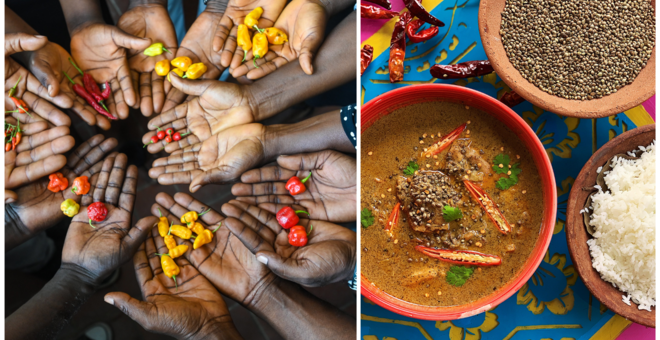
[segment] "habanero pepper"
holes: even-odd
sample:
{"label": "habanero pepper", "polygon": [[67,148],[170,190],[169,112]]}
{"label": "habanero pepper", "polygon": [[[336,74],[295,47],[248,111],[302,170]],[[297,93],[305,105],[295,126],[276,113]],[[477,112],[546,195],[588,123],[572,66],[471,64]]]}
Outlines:
{"label": "habanero pepper", "polygon": [[[174,69],[170,71],[173,72],[179,76],[179,77],[183,77],[183,76],[185,72],[184,70],[177,68]],[[171,82],[170,75],[170,73],[168,73],[167,76],[167,80]]]}
{"label": "habanero pepper", "polygon": [[410,12],[404,12],[399,18],[399,19],[395,24],[392,36],[390,51],[389,66],[390,82],[393,83],[403,80],[404,70],[404,64],[406,45],[406,32],[405,28],[412,18]]}
{"label": "habanero pepper", "polygon": [[262,32],[261,31],[258,27],[258,22],[260,18],[263,13],[263,9],[262,7],[258,7],[254,9],[244,18],[244,23],[247,27],[252,28],[258,31],[258,32]]}
{"label": "habanero pepper", "polygon": [[172,235],[168,235],[164,236],[164,242],[166,246],[169,250],[171,250],[177,247],[177,245],[176,241]]}
{"label": "habanero pepper", "polygon": [[406,7],[412,16],[416,17],[427,23],[440,27],[444,27],[446,25],[434,16],[429,13],[422,5],[422,0],[403,0]]}
{"label": "habanero pepper", "polygon": [[370,2],[376,4],[389,10],[391,10],[391,5],[390,0],[367,0],[365,1]]}
{"label": "habanero pepper", "polygon": [[267,39],[270,44],[277,45],[281,45],[288,41],[288,38],[286,33],[279,29],[274,27],[270,27],[265,29],[264,32],[266,35]]}
{"label": "habanero pepper", "polygon": [[[291,228],[288,235],[289,244],[298,247],[302,247],[306,245],[308,241],[308,234],[306,231],[305,227],[297,225]],[[311,232],[313,228],[312,224],[310,231]]]}
{"label": "habanero pepper", "polygon": [[244,52],[243,58],[241,62],[245,61],[247,53],[252,47],[252,41],[249,30],[247,25],[243,24],[239,24],[237,31],[237,44]]}
{"label": "habanero pepper", "polygon": [[172,225],[169,230],[169,234],[170,233],[182,239],[190,239],[192,235],[192,231],[188,228],[180,225]]}
{"label": "habanero pepper", "polygon": [[432,26],[421,31],[417,33],[417,30],[425,23],[417,18],[409,23],[406,29],[408,37],[411,43],[417,43],[425,41],[430,39],[437,35],[440,29],[436,26]]}
{"label": "habanero pepper", "polygon": [[176,275],[180,274],[180,269],[173,259],[170,256],[166,255],[162,255],[161,258],[161,265],[163,272],[166,276],[171,278],[175,280],[175,284],[176,285],[178,290],[178,286],[176,280]]}
{"label": "habanero pepper", "polygon": [[516,92],[512,90],[512,91],[505,93],[500,99],[501,102],[510,108],[520,104],[526,100]]}
{"label": "habanero pepper", "polygon": [[155,64],[155,71],[157,75],[162,76],[166,76],[169,74],[170,68],[170,64],[169,60],[165,59],[160,61]]}
{"label": "habanero pepper", "polygon": [[493,72],[494,71],[492,66],[488,60],[481,60],[479,61],[470,61],[452,65],[444,65],[436,64],[431,67],[430,72],[433,77],[440,79],[460,79],[485,75]]}
{"label": "habanero pepper", "polygon": [[195,234],[200,235],[205,229],[202,224],[198,223],[200,222],[195,222],[188,225],[189,229],[191,229]]}
{"label": "habanero pepper", "polygon": [[47,187],[48,189],[49,190],[55,193],[64,190],[68,187],[68,179],[61,174],[63,173],[57,172],[50,175],[49,174],[49,179],[50,181]]}
{"label": "habanero pepper", "polygon": [[293,196],[304,193],[306,190],[306,188],[304,184],[307,180],[309,180],[312,175],[312,174],[311,170],[309,174],[305,179],[301,180],[296,176],[291,177],[287,182],[285,186],[285,187],[289,192]]}
{"label": "habanero pepper", "polygon": [[310,214],[306,211],[300,210],[294,211],[292,207],[286,206],[279,210],[276,215],[276,219],[282,228],[289,229],[297,224],[298,224],[299,220],[298,213],[304,213],[308,215]]}
{"label": "habanero pepper", "polygon": [[162,254],[156,253],[156,255],[162,256],[166,255],[172,258],[176,258],[182,255],[188,250],[188,246],[183,244],[173,247],[175,248],[169,249],[171,251],[167,254]]}
{"label": "habanero pepper", "polygon": [[263,58],[268,51],[268,40],[265,34],[260,32],[256,32],[253,37],[253,42],[252,51],[254,56],[253,61],[255,68],[259,68],[256,63],[256,59]]}
{"label": "habanero pepper", "polygon": [[360,14],[361,18],[370,19],[390,19],[400,14],[397,12],[387,10],[371,5],[361,4]]}
{"label": "habanero pepper", "polygon": [[64,73],[65,75],[70,81],[73,85],[72,87],[74,92],[81,97],[100,114],[112,120],[117,120],[117,118],[113,116],[107,111],[98,103],[95,100],[93,96],[89,93],[80,85],[74,82],[68,75],[69,74]]}
{"label": "habanero pepper", "polygon": [[60,207],[65,216],[71,217],[74,217],[79,211],[80,205],[72,199],[66,199],[66,200],[62,202]]}
{"label": "habanero pepper", "polygon": [[366,44],[361,50],[361,71],[360,75],[362,75],[368,66],[369,66],[372,61],[373,57],[373,47],[370,45]]}
{"label": "habanero pepper", "polygon": [[144,50],[143,54],[147,56],[156,56],[161,55],[164,51],[170,53],[172,53],[164,47],[163,43],[154,43]]}
{"label": "habanero pepper", "polygon": [[197,213],[196,211],[190,211],[181,216],[180,222],[185,224],[188,225],[198,220],[199,217],[211,211],[211,209],[207,209],[201,213]]}
{"label": "habanero pepper", "polygon": [[171,224],[168,223],[168,221],[167,217],[162,216],[162,214],[158,208],[160,217],[159,216],[159,221],[157,225],[159,234],[162,237],[166,237],[164,236],[168,235]]}
{"label": "habanero pepper", "polygon": [[219,229],[221,225],[219,225],[215,230],[211,231],[207,229],[204,229],[202,233],[198,234],[193,245],[193,249],[195,250],[202,246],[211,242],[213,238],[213,234]]}
{"label": "habanero pepper", "polygon": [[84,195],[88,193],[90,189],[91,186],[88,180],[88,176],[81,176],[76,178],[75,178],[72,185],[73,186],[71,190],[74,194],[79,195]]}
{"label": "habanero pepper", "polygon": [[92,221],[96,222],[100,222],[104,221],[107,216],[108,212],[107,208],[104,203],[100,202],[95,202],[87,207],[87,211],[89,220],[89,224],[94,228],[97,228],[92,225]]}
{"label": "habanero pepper", "polygon": [[171,65],[185,72],[192,65],[192,61],[189,57],[185,56],[175,58],[171,61]]}
{"label": "habanero pepper", "polygon": [[188,69],[185,74],[182,78],[186,78],[192,80],[200,78],[208,69],[206,65],[205,64],[200,62],[201,63],[196,63],[191,65]]}

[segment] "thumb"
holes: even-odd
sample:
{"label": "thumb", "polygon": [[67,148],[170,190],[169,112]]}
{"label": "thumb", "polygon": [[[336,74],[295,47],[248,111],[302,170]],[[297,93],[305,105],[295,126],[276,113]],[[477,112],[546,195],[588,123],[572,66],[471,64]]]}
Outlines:
{"label": "thumb", "polygon": [[112,31],[112,38],[114,43],[118,46],[134,50],[143,50],[147,48],[151,45],[151,39],[147,38],[139,38],[124,32],[121,29],[114,27]]}
{"label": "thumb", "polygon": [[216,80],[195,80],[185,79],[177,75],[175,72],[171,71],[170,74],[170,79],[172,86],[179,90],[188,95],[197,96],[201,96]]}
{"label": "thumb", "polygon": [[121,310],[125,314],[146,329],[149,329],[149,324],[153,305],[147,302],[138,300],[133,298],[126,293],[122,292],[112,292],[105,295],[104,300],[105,302],[114,306]]}
{"label": "thumb", "polygon": [[274,252],[268,251],[261,251],[256,253],[257,260],[265,265],[276,275],[282,278],[295,282],[299,281],[300,275],[298,272],[300,268],[297,265],[296,261],[290,258],[284,258],[278,254]]}
{"label": "thumb", "polygon": [[16,53],[27,51],[34,51],[39,49],[46,45],[48,41],[47,37],[38,35],[32,35],[24,33],[14,33],[10,34],[5,34],[5,56],[7,56]]}
{"label": "thumb", "polygon": [[18,198],[17,194],[13,191],[7,190],[5,190],[5,204],[15,203]]}
{"label": "thumb", "polygon": [[305,47],[304,46],[299,57],[299,62],[302,69],[307,75],[312,75],[313,73],[313,64],[312,66],[313,55],[311,51],[307,48]]}

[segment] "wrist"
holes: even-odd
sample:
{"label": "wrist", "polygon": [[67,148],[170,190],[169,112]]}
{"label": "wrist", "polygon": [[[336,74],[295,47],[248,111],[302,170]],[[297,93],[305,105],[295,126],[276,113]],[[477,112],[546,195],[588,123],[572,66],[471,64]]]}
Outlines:
{"label": "wrist", "polygon": [[212,321],[207,323],[193,335],[181,339],[188,340],[238,340],[242,339],[239,332],[236,329],[229,314],[217,318]]}
{"label": "wrist", "polygon": [[103,278],[76,264],[68,263],[62,263],[55,276],[56,277],[62,277],[64,281],[65,281],[73,287],[78,287],[81,291],[93,293],[102,282]]}
{"label": "wrist", "polygon": [[285,127],[282,123],[277,125],[264,126],[264,132],[263,136],[262,141],[264,152],[264,161],[267,162],[273,161],[276,157],[282,154],[283,150],[281,149],[282,131]]}
{"label": "wrist", "polygon": [[143,6],[147,7],[150,6],[155,5],[162,6],[166,8],[167,8],[168,4],[168,0],[131,0],[129,4],[128,10],[130,10],[136,7]]}
{"label": "wrist", "polygon": [[206,4],[206,9],[204,10],[213,13],[224,13],[226,10],[228,2],[227,0],[208,0]]}

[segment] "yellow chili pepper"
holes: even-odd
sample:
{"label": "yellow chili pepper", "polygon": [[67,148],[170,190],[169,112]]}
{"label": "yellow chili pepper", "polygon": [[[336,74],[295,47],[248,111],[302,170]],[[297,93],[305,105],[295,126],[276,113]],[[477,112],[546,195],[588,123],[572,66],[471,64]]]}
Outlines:
{"label": "yellow chili pepper", "polygon": [[170,64],[169,60],[165,59],[160,61],[155,64],[155,72],[160,76],[165,76],[169,74],[170,68]]}
{"label": "yellow chili pepper", "polygon": [[168,256],[172,258],[176,258],[182,255],[188,250],[188,246],[182,244],[172,248],[168,254],[157,254],[155,255],[164,256]]}
{"label": "yellow chili pepper", "polygon": [[167,235],[165,236],[164,237],[164,242],[168,249],[171,250],[177,247],[177,244],[173,236],[171,235]]}
{"label": "yellow chili pepper", "polygon": [[154,43],[144,50],[144,55],[151,56],[156,56],[161,55],[164,51],[170,53],[172,53],[170,51],[166,49],[162,43]]}
{"label": "yellow chili pepper", "polygon": [[188,225],[189,228],[198,235],[202,233],[205,229],[199,222],[195,222]]}
{"label": "yellow chili pepper", "polygon": [[277,28],[273,27],[269,28],[267,28],[264,30],[267,37],[269,43],[275,45],[281,45],[288,41],[288,38],[286,34],[281,30]]}
{"label": "yellow chili pepper", "polygon": [[[182,70],[178,68],[176,68],[171,71],[175,73],[180,77],[183,77],[185,71]],[[168,72],[167,76],[167,80],[171,82],[170,78],[170,74]]]}
{"label": "yellow chili pepper", "polygon": [[180,274],[180,269],[173,259],[170,256],[166,255],[162,255],[161,258],[161,266],[165,275],[171,278],[173,278],[178,290],[178,285],[176,281],[176,275]]}
{"label": "yellow chili pepper", "polygon": [[245,25],[250,28],[254,28],[255,30],[260,31],[258,27],[258,21],[263,13],[263,9],[262,7],[258,7],[253,10],[245,17],[244,22]]}
{"label": "yellow chili pepper", "polygon": [[241,24],[238,26],[237,35],[237,42],[238,46],[242,48],[244,52],[244,56],[242,61],[243,63],[248,52],[252,47],[252,43],[250,35],[248,28],[245,24]]}
{"label": "yellow chili pepper", "polygon": [[184,227],[180,225],[174,225],[170,227],[170,233],[183,239],[190,239],[192,235],[192,231],[186,227]]}
{"label": "yellow chili pepper", "polygon": [[264,33],[258,32],[254,34],[252,50],[254,58],[253,61],[255,68],[258,68],[258,65],[256,64],[256,60],[265,56],[268,51],[268,39]]}
{"label": "yellow chili pepper", "polygon": [[63,201],[61,205],[61,209],[66,216],[71,217],[75,216],[79,211],[80,205],[72,199],[68,199],[64,201]]}
{"label": "yellow chili pepper", "polygon": [[198,234],[193,245],[193,249],[197,249],[202,246],[211,242],[213,237],[213,234],[220,228],[221,224],[212,232],[208,229],[204,229],[202,233]]}
{"label": "yellow chili pepper", "polygon": [[159,233],[161,237],[165,237],[168,233],[169,231],[169,227],[170,223],[168,223],[168,221],[166,217],[162,216],[160,209],[158,209],[160,215],[158,225],[157,225]]}
{"label": "yellow chili pepper", "polygon": [[200,214],[199,214],[195,211],[190,211],[181,216],[181,223],[183,223],[187,225],[190,225],[190,223],[197,221],[198,217],[203,215],[209,212],[212,209],[207,209],[209,210],[204,211]]}
{"label": "yellow chili pepper", "polygon": [[197,79],[201,77],[207,70],[207,66],[204,64],[200,62],[201,63],[196,63],[191,65],[188,69],[186,73],[183,77],[183,78],[194,79],[192,80]]}
{"label": "yellow chili pepper", "polygon": [[171,65],[185,72],[191,66],[192,62],[190,58],[185,56],[181,56],[176,58],[171,61]]}

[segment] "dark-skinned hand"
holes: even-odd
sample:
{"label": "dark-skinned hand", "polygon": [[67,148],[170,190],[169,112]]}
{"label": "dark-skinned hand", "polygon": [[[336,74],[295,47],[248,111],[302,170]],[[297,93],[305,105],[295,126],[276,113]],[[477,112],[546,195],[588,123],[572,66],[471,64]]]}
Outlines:
{"label": "dark-skinned hand", "polygon": [[195,192],[205,185],[213,183],[224,183],[237,178],[244,172],[257,166],[266,159],[264,144],[266,128],[262,125],[255,123],[233,127],[222,131],[212,136],[204,142],[192,145],[174,153],[168,157],[155,160],[149,172],[149,176],[158,180],[161,185],[169,185],[183,183],[190,183],[190,191]]}
{"label": "dark-skinned hand", "polygon": [[[281,45],[269,45],[269,51],[263,58],[257,59],[256,63],[259,67],[255,68],[252,59],[254,57],[251,50],[245,57],[246,61],[242,63],[243,57],[243,50],[237,49],[231,64],[230,71],[233,77],[238,78],[245,75],[252,80],[261,78],[273,72],[287,63],[298,59],[301,67],[306,74],[313,74],[312,60],[314,55],[323,42],[328,14],[319,0],[292,0],[284,9],[273,26],[280,29],[288,35],[288,41]],[[260,27],[266,28],[271,26]]]}
{"label": "dark-skinned hand", "polygon": [[[253,111],[252,98],[246,87],[241,85],[213,80],[192,80],[184,79],[171,72],[170,78],[174,87],[186,94],[194,97],[170,110],[166,111],[155,117],[149,122],[148,127],[152,130],[143,136],[142,142],[148,145],[147,150],[151,153],[157,153],[163,150],[169,153],[205,141],[218,132],[234,126],[250,123],[256,120]],[[166,144],[164,140],[150,145],[150,140],[157,132],[157,127],[163,130],[171,127],[181,134],[193,132],[180,140]]]}
{"label": "dark-skinned hand", "polygon": [[[79,203],[83,197],[74,193],[69,189],[55,193],[47,189],[49,179],[45,177],[40,180],[17,189],[17,200],[4,208],[11,209],[16,213],[25,229],[20,232],[28,238],[55,225],[65,217],[60,208],[61,203],[67,199],[72,199]],[[117,144],[117,140],[113,138],[106,139],[100,134],[91,138],[78,147],[68,158],[67,164],[59,171],[68,179],[70,188],[75,177],[86,176],[90,179],[94,178],[100,172],[103,165],[103,159]],[[114,159],[115,154],[109,156]]]}
{"label": "dark-skinned hand", "polygon": [[[201,216],[197,221],[202,224],[205,228],[213,230],[220,224],[220,228],[216,231],[211,242],[193,251],[189,251],[183,256],[223,294],[246,306],[250,306],[259,299],[260,294],[276,277],[266,266],[257,261],[256,257],[252,254],[230,230],[228,226],[235,228],[241,228],[242,222],[234,218],[225,218],[213,210]],[[208,207],[187,194],[177,193],[174,198],[165,193],[159,193],[156,197],[156,203],[152,207],[152,214],[159,215],[158,208],[172,222],[180,221],[180,217],[187,212],[193,210],[199,212],[206,211]],[[185,241],[190,246],[191,242]]]}
{"label": "dark-skinned hand", "polygon": [[165,99],[164,83],[165,77],[157,75],[154,70],[156,63],[165,59],[172,60],[176,53],[178,44],[175,30],[166,8],[159,4],[140,4],[130,9],[121,16],[117,24],[118,27],[127,33],[140,38],[150,38],[153,43],[163,43],[168,52],[164,51],[162,55],[150,57],[143,54],[144,49],[128,49],[128,60],[130,68],[139,73],[139,84],[140,108],[143,115],[150,116],[154,111],[161,112]]}
{"label": "dark-skinned hand", "polygon": [[20,118],[22,123],[27,123],[36,121],[45,120],[56,126],[70,126],[71,122],[70,118],[56,107],[53,104],[63,108],[71,108],[73,104],[72,99],[62,93],[51,96],[48,89],[42,85],[38,79],[30,72],[13,59],[10,55],[21,52],[38,50],[44,47],[48,42],[47,38],[42,36],[35,36],[23,33],[5,34],[5,111],[13,111],[17,109],[15,105],[8,95],[11,88],[16,86],[14,97],[24,100],[28,107],[31,117],[25,114],[16,113],[12,114],[15,117]]}
{"label": "dark-skinned hand", "polygon": [[[235,184],[232,188],[232,194],[238,196],[237,200],[261,207],[269,211],[277,211],[286,205],[293,205],[296,210],[307,210],[311,219],[339,223],[355,221],[356,217],[356,162],[354,158],[345,155],[336,151],[328,150],[320,152],[287,156],[278,156],[276,165],[250,170],[241,175],[241,183]],[[303,178],[308,175],[309,171],[313,172],[311,178],[305,182],[306,192],[292,197],[285,187],[286,182],[293,176]]]}
{"label": "dark-skinned hand", "polygon": [[154,253],[165,254],[169,252],[158,232],[157,228],[153,228],[150,236],[139,248],[133,259],[137,280],[141,290],[144,301],[135,299],[123,292],[114,292],[106,294],[105,301],[115,306],[147,330],[179,339],[241,339],[236,330],[227,307],[222,297],[215,287],[194,267],[183,257],[179,257],[174,260],[180,268],[180,273],[176,275],[177,287],[173,279],[166,276],[163,272],[160,261],[160,257]]}
{"label": "dark-skinned hand", "polygon": [[308,244],[303,247],[296,247],[289,244],[288,237],[288,232],[279,225],[275,217],[275,212],[270,212],[240,201],[233,200],[223,206],[222,211],[228,218],[233,217],[241,220],[244,225],[228,224],[228,229],[241,240],[248,249],[257,256],[257,260],[267,265],[272,272],[285,279],[310,287],[316,287],[353,278],[356,263],[356,233],[348,229],[338,225],[322,221],[301,219],[297,225],[305,226],[308,232]]}
{"label": "dark-skinned hand", "polygon": [[127,119],[129,111],[129,107],[138,108],[140,103],[139,98],[136,94],[136,88],[129,66],[127,56],[127,49],[138,50],[143,50],[152,44],[149,38],[142,39],[131,35],[114,26],[98,23],[90,23],[79,26],[71,35],[71,54],[83,72],[89,72],[97,83],[110,82],[112,94],[105,103],[112,115],[121,119]]}

